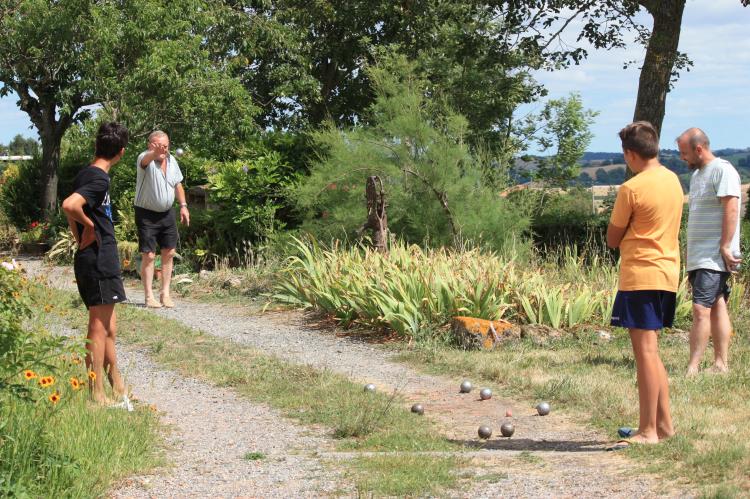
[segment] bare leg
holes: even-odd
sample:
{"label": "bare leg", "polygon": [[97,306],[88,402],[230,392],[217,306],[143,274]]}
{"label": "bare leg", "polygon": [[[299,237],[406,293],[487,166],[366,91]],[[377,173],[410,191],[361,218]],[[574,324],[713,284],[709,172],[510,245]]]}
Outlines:
{"label": "bare leg", "polygon": [[687,376],[696,374],[706,349],[709,337],[711,333],[711,309],[694,303],[692,307],[693,317],[693,322],[690,333],[690,358],[687,370]]}
{"label": "bare leg", "polygon": [[144,289],[145,301],[147,304],[150,300],[154,301],[153,288],[154,267],[155,259],[155,253],[150,252],[148,253],[142,253],[141,274],[141,279]]}
{"label": "bare leg", "polygon": [[721,372],[728,372],[728,351],[732,327],[728,312],[727,304],[722,294],[711,309],[710,315],[711,331],[711,336],[713,341],[714,353],[714,370]]}
{"label": "bare leg", "polygon": [[657,353],[659,372],[660,370],[660,380],[659,395],[657,409],[657,433],[660,440],[672,437],[675,433],[671,416],[671,412],[669,394],[669,382],[667,373],[663,363]]}
{"label": "bare leg", "polygon": [[170,288],[172,275],[174,254],[176,254],[176,249],[172,248],[170,249],[162,249],[161,252],[162,269],[161,288],[160,294],[161,292],[162,302],[166,296],[166,298],[170,298]]}
{"label": "bare leg", "polygon": [[666,375],[658,353],[657,332],[653,330],[631,329],[629,331],[636,361],[640,416],[638,434],[631,439],[640,443],[658,443],[659,439],[658,433],[660,405],[663,425],[671,427],[671,419],[669,415],[668,390]]}
{"label": "bare leg", "polygon": [[121,397],[125,392],[125,386],[118,367],[115,345],[116,341],[116,312],[113,310],[107,329],[106,343],[104,357],[104,367],[107,373],[110,384],[115,394]]}
{"label": "bare leg", "polygon": [[90,380],[91,394],[94,401],[101,404],[105,404],[109,402],[105,394],[103,382],[104,376],[104,365],[107,334],[107,327],[110,323],[114,310],[114,305],[98,305],[89,307],[88,342],[86,346],[88,352],[86,358],[87,369],[95,374],[95,380]]}

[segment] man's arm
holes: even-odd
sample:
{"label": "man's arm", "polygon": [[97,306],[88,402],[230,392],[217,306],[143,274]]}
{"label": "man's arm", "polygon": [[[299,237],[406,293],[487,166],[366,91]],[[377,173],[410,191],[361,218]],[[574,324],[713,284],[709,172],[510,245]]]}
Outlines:
{"label": "man's arm", "polygon": [[622,228],[614,225],[610,223],[607,230],[607,246],[610,248],[618,248],[627,230],[627,227]]}
{"label": "man's arm", "polygon": [[175,194],[177,199],[180,206],[180,219],[182,223],[188,226],[190,221],[190,216],[186,201],[184,189],[181,182],[175,185]]}
{"label": "man's arm", "polygon": [[[63,201],[62,208],[66,216],[70,228],[79,246],[79,249],[83,249],[96,241],[96,234],[93,221],[84,213],[83,206],[87,204],[86,199],[78,193],[73,193]],[[82,224],[84,228],[82,233],[79,238],[76,222]]]}
{"label": "man's arm", "polygon": [[731,244],[733,238],[737,227],[739,212],[739,199],[734,196],[724,196],[720,198],[723,212],[722,221],[722,233],[720,243],[720,253],[724,261],[728,271],[733,271],[736,265],[741,262],[741,258],[736,258],[732,255]]}

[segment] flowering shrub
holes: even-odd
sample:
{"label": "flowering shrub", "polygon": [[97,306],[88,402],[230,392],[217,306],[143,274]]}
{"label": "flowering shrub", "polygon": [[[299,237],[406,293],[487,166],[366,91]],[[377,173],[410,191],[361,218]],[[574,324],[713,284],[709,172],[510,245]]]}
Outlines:
{"label": "flowering shrub", "polygon": [[[49,388],[53,385],[58,368],[53,362],[63,352],[67,350],[64,338],[50,335],[43,331],[34,330],[24,327],[24,320],[30,317],[31,313],[28,289],[30,284],[21,267],[14,261],[0,263],[0,401],[9,396],[16,398],[36,400],[42,396],[46,397],[51,394],[37,390]],[[36,372],[46,373],[39,381],[38,386],[30,385],[28,381],[36,378]]]}

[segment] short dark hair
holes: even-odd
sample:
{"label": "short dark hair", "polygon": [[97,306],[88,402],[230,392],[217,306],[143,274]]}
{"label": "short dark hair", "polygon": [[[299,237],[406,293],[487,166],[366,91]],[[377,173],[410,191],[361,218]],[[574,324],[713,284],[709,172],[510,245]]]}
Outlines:
{"label": "short dark hair", "polygon": [[129,133],[126,127],[120,123],[112,122],[108,122],[102,124],[99,128],[96,136],[95,149],[95,156],[100,158],[111,159],[118,155],[122,149],[127,146],[129,139]]}
{"label": "short dark hair", "polygon": [[651,123],[644,121],[639,121],[629,124],[618,133],[622,143],[622,148],[634,152],[644,159],[651,159],[658,156],[659,148],[659,135],[656,129]]}

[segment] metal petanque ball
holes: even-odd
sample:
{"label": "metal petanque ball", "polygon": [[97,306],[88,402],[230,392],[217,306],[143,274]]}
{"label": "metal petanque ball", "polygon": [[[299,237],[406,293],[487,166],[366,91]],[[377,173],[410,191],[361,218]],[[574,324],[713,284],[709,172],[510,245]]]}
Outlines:
{"label": "metal petanque ball", "polygon": [[488,426],[483,425],[478,428],[478,436],[483,439],[488,439],[491,437],[492,433],[492,429]]}
{"label": "metal petanque ball", "polygon": [[[742,253],[739,251],[734,251],[732,254],[733,257],[737,259],[743,258],[742,257]],[[741,269],[741,264],[738,263],[738,264],[734,266],[733,270],[738,271]]]}
{"label": "metal petanque ball", "polygon": [[515,430],[513,423],[507,422],[502,424],[500,430],[503,437],[511,437]]}
{"label": "metal petanque ball", "polygon": [[177,148],[175,151],[175,156],[180,157],[184,155],[184,150],[181,148]]}
{"label": "metal petanque ball", "polygon": [[460,388],[460,392],[463,393],[470,393],[473,387],[471,382],[467,380],[466,380],[461,383]]}
{"label": "metal petanque ball", "polygon": [[550,411],[550,407],[549,403],[545,402],[542,402],[535,407],[537,411],[540,416],[544,416],[548,415]]}
{"label": "metal petanque ball", "polygon": [[492,397],[492,393],[491,389],[487,388],[485,388],[480,391],[480,399],[483,400],[487,400],[491,398]]}
{"label": "metal petanque ball", "polygon": [[422,404],[413,404],[411,408],[411,412],[419,415],[423,415],[424,413],[424,408]]}
{"label": "metal petanque ball", "polygon": [[364,391],[369,392],[375,392],[376,390],[375,384],[369,383],[364,386]]}

